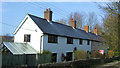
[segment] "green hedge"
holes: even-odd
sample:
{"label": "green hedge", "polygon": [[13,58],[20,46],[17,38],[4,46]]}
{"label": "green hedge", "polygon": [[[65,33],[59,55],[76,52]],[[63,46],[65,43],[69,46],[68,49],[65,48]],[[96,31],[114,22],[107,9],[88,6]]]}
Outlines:
{"label": "green hedge", "polygon": [[82,50],[76,50],[74,53],[74,60],[87,59],[88,57],[88,55],[86,51]]}

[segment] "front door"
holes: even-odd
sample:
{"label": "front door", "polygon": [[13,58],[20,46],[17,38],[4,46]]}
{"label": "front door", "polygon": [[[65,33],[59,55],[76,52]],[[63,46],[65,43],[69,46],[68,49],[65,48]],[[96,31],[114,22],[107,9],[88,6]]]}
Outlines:
{"label": "front door", "polygon": [[53,53],[52,56],[52,62],[57,62],[57,53]]}
{"label": "front door", "polygon": [[67,52],[66,55],[66,61],[71,61],[72,59],[72,52]]}

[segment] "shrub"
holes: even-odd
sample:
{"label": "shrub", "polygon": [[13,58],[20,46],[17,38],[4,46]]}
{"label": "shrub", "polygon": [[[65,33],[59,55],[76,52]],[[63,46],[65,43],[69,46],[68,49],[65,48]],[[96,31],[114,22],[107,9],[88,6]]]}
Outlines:
{"label": "shrub", "polygon": [[87,59],[88,56],[86,51],[80,50],[76,50],[74,53],[74,60]]}
{"label": "shrub", "polygon": [[100,53],[96,51],[92,51],[94,52],[91,52],[91,58],[105,58],[103,57],[105,56]]}
{"label": "shrub", "polygon": [[109,50],[108,53],[107,57],[110,58],[114,56],[114,51],[113,50]]}
{"label": "shrub", "polygon": [[114,56],[119,56],[119,52],[114,52]]}
{"label": "shrub", "polygon": [[45,50],[44,49],[42,54],[53,54],[49,51]]}

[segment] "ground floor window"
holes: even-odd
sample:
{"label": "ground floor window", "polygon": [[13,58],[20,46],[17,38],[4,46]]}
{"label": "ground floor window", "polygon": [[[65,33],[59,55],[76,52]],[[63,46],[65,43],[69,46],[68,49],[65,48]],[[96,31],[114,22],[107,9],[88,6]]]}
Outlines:
{"label": "ground floor window", "polygon": [[72,57],[73,53],[71,52],[67,52],[66,55],[66,61],[71,61],[72,59]]}
{"label": "ground floor window", "polygon": [[57,53],[53,53],[52,56],[52,62],[57,62]]}

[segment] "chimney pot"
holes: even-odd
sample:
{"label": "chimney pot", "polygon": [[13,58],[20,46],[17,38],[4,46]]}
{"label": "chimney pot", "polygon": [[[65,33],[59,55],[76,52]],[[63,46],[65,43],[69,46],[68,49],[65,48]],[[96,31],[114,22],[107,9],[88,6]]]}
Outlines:
{"label": "chimney pot", "polygon": [[73,19],[74,18],[71,18],[71,22]]}
{"label": "chimney pot", "polygon": [[94,34],[98,35],[98,31],[96,27],[95,26],[94,33]]}
{"label": "chimney pot", "polygon": [[47,8],[45,12],[44,10],[44,19],[46,19],[50,21],[52,21],[52,11],[50,9],[49,7],[49,11]]}
{"label": "chimney pot", "polygon": [[50,9],[49,7],[49,11],[52,11]]}
{"label": "chimney pot", "polygon": [[76,28],[76,22],[75,19],[74,21],[72,17],[70,20],[70,26],[74,28]]}

